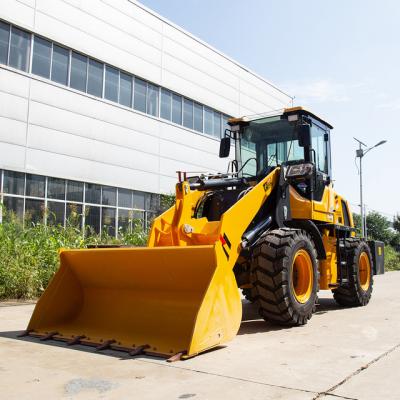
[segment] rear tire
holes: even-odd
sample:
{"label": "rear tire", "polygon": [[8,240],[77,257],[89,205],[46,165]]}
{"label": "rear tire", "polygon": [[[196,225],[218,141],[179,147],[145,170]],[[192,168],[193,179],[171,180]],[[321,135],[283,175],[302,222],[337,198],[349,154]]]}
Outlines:
{"label": "rear tire", "polygon": [[372,255],[369,246],[364,240],[357,238],[348,238],[345,243],[348,256],[347,259],[347,264],[349,267],[349,274],[348,285],[333,290],[333,295],[336,302],[340,305],[348,307],[366,306],[370,300],[372,294],[373,286]]}
{"label": "rear tire", "polygon": [[305,325],[311,317],[316,307],[319,276],[318,269],[317,253],[313,242],[306,232],[296,229],[282,228],[267,232],[261,237],[254,249],[251,273],[251,282],[253,286],[252,295],[258,302],[260,314],[264,319],[286,325]]}

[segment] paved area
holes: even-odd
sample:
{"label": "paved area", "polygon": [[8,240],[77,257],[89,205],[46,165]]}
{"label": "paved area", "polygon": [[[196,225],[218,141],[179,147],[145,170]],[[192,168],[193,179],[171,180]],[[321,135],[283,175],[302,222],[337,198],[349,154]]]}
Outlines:
{"label": "paved area", "polygon": [[308,326],[288,329],[275,327],[259,319],[254,306],[243,299],[244,316],[239,335],[225,347],[188,360],[170,364],[162,360],[149,357],[128,358],[124,353],[112,351],[96,352],[90,348],[79,346],[69,349],[63,344],[50,341],[45,343],[30,338],[16,339],[17,333],[25,328],[33,309],[33,304],[9,303],[0,307],[0,398],[9,400],[35,398],[50,399],[191,399],[195,400],[212,399],[287,399],[291,400],[316,399],[330,400],[341,399],[400,399],[400,307],[399,291],[400,285],[400,273],[392,272],[376,278],[373,299],[366,308],[343,309],[336,306],[329,293],[321,292],[320,305]]}

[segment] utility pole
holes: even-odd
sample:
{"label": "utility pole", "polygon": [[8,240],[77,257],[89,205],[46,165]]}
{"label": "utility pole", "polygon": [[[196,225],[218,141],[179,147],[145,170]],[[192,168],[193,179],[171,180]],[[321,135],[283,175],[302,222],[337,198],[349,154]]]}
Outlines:
{"label": "utility pole", "polygon": [[[382,140],[373,146],[368,148],[368,146],[364,143],[358,139],[354,137],[355,140],[359,143],[359,147],[356,151],[356,158],[359,158],[359,165],[360,187],[360,207],[361,221],[362,237],[365,238],[367,234],[367,230],[366,223],[364,206],[363,201],[363,193],[362,170],[362,159],[368,152],[374,148],[379,146],[387,142],[386,140]],[[363,145],[365,148],[364,150]]]}
{"label": "utility pole", "polygon": [[365,226],[364,228],[365,236],[366,240],[368,238],[367,225],[367,208],[365,204],[364,206],[364,213]]}

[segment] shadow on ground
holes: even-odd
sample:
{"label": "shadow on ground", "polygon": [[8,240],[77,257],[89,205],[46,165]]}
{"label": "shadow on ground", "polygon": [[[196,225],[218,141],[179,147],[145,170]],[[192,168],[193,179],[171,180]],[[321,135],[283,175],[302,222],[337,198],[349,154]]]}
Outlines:
{"label": "shadow on ground", "polygon": [[[148,355],[131,356],[126,352],[109,349],[98,351],[93,347],[81,345],[67,346],[64,342],[52,340],[44,341],[29,336],[17,337],[24,331],[5,331],[0,333],[0,337],[10,339],[35,343],[39,345],[62,347],[77,351],[81,351],[118,358],[121,360],[142,359],[153,360],[160,360],[160,358]],[[291,327],[281,326],[266,321],[259,317],[257,304],[242,299],[243,313],[242,322],[237,335],[242,335],[291,329]],[[336,310],[342,308],[332,299],[324,298],[319,300],[317,308],[316,315]],[[206,352],[213,352],[226,346],[219,346]],[[14,306],[13,303],[8,306]]]}

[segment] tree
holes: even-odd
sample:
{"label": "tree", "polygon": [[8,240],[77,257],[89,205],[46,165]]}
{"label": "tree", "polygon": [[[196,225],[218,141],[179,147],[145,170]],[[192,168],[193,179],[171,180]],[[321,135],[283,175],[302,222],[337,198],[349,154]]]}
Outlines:
{"label": "tree", "polygon": [[400,215],[398,214],[394,217],[393,223],[393,227],[400,235]]}
{"label": "tree", "polygon": [[357,236],[361,236],[361,218],[360,214],[354,213],[353,214],[353,219],[354,225],[356,229],[356,234]]}
{"label": "tree", "polygon": [[382,241],[386,244],[390,243],[393,237],[393,233],[390,229],[390,224],[389,220],[377,212],[373,211],[367,215],[366,221],[367,223],[367,232],[368,236],[374,240]]}

